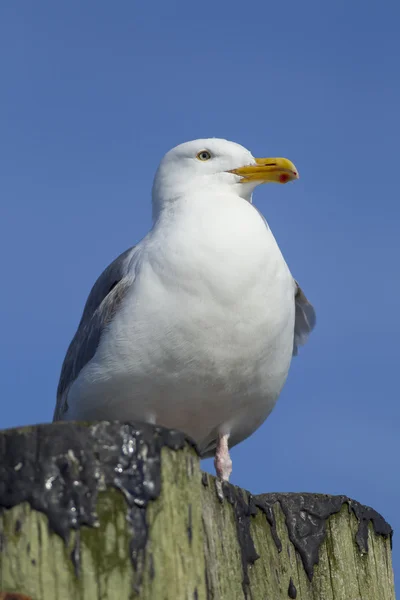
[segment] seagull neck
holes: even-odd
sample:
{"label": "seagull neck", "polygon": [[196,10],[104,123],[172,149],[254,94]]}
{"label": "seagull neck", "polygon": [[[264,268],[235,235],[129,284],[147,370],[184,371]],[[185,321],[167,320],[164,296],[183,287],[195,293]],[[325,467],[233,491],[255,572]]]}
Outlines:
{"label": "seagull neck", "polygon": [[161,220],[184,216],[185,214],[194,215],[201,213],[219,212],[227,208],[231,209],[236,205],[244,201],[252,203],[252,193],[253,189],[247,189],[247,186],[239,184],[235,186],[223,187],[217,185],[196,189],[185,190],[179,193],[162,196],[153,193],[152,203],[154,224]]}

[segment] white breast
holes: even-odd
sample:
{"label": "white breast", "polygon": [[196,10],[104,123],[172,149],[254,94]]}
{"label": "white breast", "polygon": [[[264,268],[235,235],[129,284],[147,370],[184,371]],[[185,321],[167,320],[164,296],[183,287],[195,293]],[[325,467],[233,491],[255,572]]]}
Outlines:
{"label": "white breast", "polygon": [[225,205],[184,209],[160,223],[144,240],[134,285],[102,339],[95,357],[82,371],[68,394],[69,418],[143,419],[184,430],[205,448],[218,430],[231,431],[233,443],[237,443],[257,428],[273,408],[287,375],[292,354],[294,325],[294,297],[293,280],[273,236],[253,206],[237,198]]}

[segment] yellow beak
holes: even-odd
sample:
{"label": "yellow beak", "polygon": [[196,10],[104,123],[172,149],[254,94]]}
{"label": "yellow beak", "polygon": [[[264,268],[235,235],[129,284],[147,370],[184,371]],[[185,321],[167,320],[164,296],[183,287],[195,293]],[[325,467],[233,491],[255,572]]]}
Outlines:
{"label": "yellow beak", "polygon": [[228,172],[238,175],[242,177],[241,183],[245,183],[251,181],[258,181],[261,183],[273,182],[280,183],[286,183],[299,178],[298,172],[294,164],[289,160],[285,158],[255,158],[256,164],[244,166],[230,171]]}

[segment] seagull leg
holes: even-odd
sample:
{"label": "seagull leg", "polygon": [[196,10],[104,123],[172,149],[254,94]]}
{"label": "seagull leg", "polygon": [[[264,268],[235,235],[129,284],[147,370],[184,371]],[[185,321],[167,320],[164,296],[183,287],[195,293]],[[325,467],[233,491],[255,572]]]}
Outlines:
{"label": "seagull leg", "polygon": [[216,471],[217,477],[222,481],[228,481],[232,471],[232,461],[230,457],[229,450],[228,442],[230,434],[219,434],[218,437],[215,455],[214,463]]}

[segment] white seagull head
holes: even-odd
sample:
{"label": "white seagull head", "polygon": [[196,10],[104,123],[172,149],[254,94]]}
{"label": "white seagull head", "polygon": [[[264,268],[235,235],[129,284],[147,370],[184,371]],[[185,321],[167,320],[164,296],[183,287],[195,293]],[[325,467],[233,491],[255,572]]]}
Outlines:
{"label": "white seagull head", "polygon": [[202,193],[232,193],[251,202],[252,193],[255,187],[261,184],[270,182],[285,183],[299,178],[297,170],[293,163],[285,158],[254,158],[250,151],[239,144],[222,139],[211,138],[190,141],[179,145],[172,149],[163,157],[156,173],[153,185],[153,208],[155,217],[164,206],[196,190]]}

